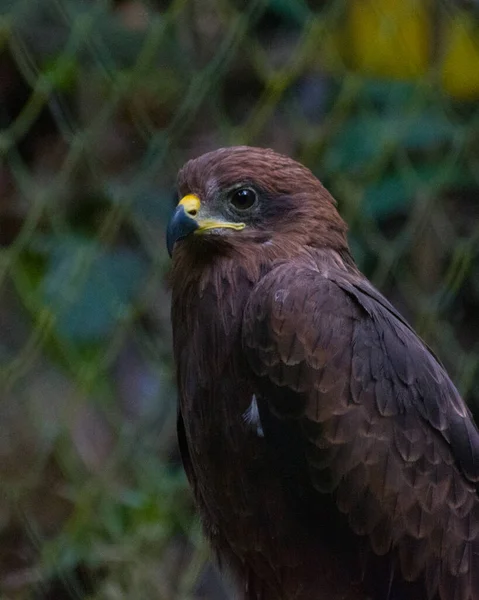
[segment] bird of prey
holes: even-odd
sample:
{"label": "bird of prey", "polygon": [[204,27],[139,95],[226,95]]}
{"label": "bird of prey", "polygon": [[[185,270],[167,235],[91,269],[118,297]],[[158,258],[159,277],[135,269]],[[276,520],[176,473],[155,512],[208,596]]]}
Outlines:
{"label": "bird of prey", "polygon": [[179,173],[178,186],[181,199],[168,225],[167,244],[173,258],[171,275],[173,344],[179,395],[178,436],[184,466],[208,538],[221,566],[234,576],[242,600],[479,600],[479,434],[469,410],[440,362],[399,313],[358,270],[348,247],[345,225],[330,194],[308,168],[271,150],[241,146],[216,150],[188,162]]}

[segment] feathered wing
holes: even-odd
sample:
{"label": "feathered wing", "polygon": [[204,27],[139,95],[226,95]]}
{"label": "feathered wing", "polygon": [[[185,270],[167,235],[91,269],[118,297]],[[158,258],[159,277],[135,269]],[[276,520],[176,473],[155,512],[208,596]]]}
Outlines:
{"label": "feathered wing", "polygon": [[365,538],[376,556],[391,553],[403,580],[411,582],[423,577],[429,599],[439,594],[440,600],[479,600],[479,500],[476,486],[479,479],[479,435],[465,404],[439,362],[389,303],[364,279],[333,268],[321,272],[316,268],[289,263],[276,268],[258,284],[247,305],[243,325],[243,346],[269,410],[282,420],[294,419],[299,424],[311,481],[318,492],[333,493],[337,508],[346,515],[351,529]]}

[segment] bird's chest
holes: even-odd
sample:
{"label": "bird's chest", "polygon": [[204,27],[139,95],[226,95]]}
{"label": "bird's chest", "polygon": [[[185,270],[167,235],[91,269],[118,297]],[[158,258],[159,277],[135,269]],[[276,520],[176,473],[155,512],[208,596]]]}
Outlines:
{"label": "bird's chest", "polygon": [[189,456],[193,472],[196,501],[207,532],[216,548],[222,554],[232,554],[244,560],[256,560],[250,554],[253,549],[258,549],[263,554],[280,562],[281,556],[290,553],[290,544],[295,526],[285,493],[285,485],[274,449],[262,435],[260,423],[250,409],[256,392],[253,382],[246,377],[238,364],[232,362],[226,364],[221,376],[204,384],[200,377],[190,372],[190,389],[188,394],[180,394],[180,407],[183,419]]}
{"label": "bird's chest", "polygon": [[[275,425],[284,429],[273,431],[271,427],[262,435],[260,427],[271,423],[270,417],[262,421],[250,411],[253,400],[258,395],[258,383],[243,357],[239,339],[221,337],[214,330],[209,338],[198,339],[190,328],[190,335],[176,336],[175,357],[178,373],[180,410],[182,419],[183,457],[198,509],[206,532],[215,551],[221,556],[223,564],[228,564],[249,592],[248,598],[312,600],[317,595],[307,591],[336,586],[336,581],[349,581],[339,573],[340,567],[331,564],[329,548],[321,540],[319,515],[324,514],[312,493],[308,477],[297,458],[299,446],[294,442],[294,426],[276,420]],[[328,595],[332,599],[347,598],[341,586],[341,593]],[[264,591],[253,594],[252,589]],[[212,363],[217,370],[211,371]]]}
{"label": "bird's chest", "polygon": [[271,458],[268,446],[257,427],[259,423],[248,417],[255,393],[254,387],[244,378],[233,377],[232,368],[228,364],[219,378],[204,385],[197,379],[194,394],[181,397],[180,406],[183,417],[188,448],[198,487],[198,500],[204,510],[206,519],[219,526],[225,515],[236,515],[239,519],[251,514],[255,498],[268,480],[274,478],[271,468]]}

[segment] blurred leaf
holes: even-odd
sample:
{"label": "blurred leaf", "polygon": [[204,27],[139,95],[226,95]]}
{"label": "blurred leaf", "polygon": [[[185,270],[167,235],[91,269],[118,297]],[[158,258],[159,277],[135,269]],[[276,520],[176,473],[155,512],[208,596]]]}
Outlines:
{"label": "blurred leaf", "polygon": [[401,214],[407,214],[415,200],[418,191],[423,185],[437,193],[445,187],[453,185],[460,176],[457,169],[452,169],[446,173],[443,169],[439,169],[434,165],[424,165],[408,176],[403,173],[395,172],[384,177],[376,183],[366,187],[362,202],[362,208],[365,213],[376,219],[382,219]]}
{"label": "blurred leaf", "polygon": [[365,105],[368,101],[374,103],[376,107],[384,111],[395,111],[399,108],[402,109],[406,106],[410,106],[414,100],[414,96],[417,92],[418,88],[416,84],[406,81],[400,81],[388,79],[365,79],[361,92],[361,96],[363,96],[363,102]]}
{"label": "blurred leaf", "polygon": [[112,203],[122,205],[127,207],[137,216],[150,221],[156,221],[159,223],[166,223],[172,212],[172,211],[178,200],[177,194],[173,186],[170,188],[161,188],[151,186],[139,191],[132,186],[131,190],[120,181],[109,181],[105,187],[105,192]]}
{"label": "blurred leaf", "polygon": [[351,173],[355,173],[367,167],[370,163],[383,157],[388,148],[399,146],[416,151],[425,151],[430,150],[442,144],[454,141],[457,136],[462,135],[462,129],[441,115],[419,113],[415,115],[362,115],[350,119],[341,130],[333,141],[325,156],[326,166],[334,172],[346,170]]}
{"label": "blurred leaf", "polygon": [[354,232],[350,232],[348,236],[348,240],[351,251],[356,263],[361,270],[363,270],[366,259],[366,250],[363,242]]}
{"label": "blurred leaf", "polygon": [[363,197],[362,206],[365,213],[371,216],[379,219],[391,216],[398,213],[405,213],[409,208],[414,198],[410,191],[410,187],[406,183],[403,177],[397,174],[394,174],[371,186],[366,189]]}
{"label": "blurred leaf", "polygon": [[405,118],[403,123],[399,122],[398,126],[399,130],[403,124],[404,129],[400,139],[408,149],[415,150],[425,150],[430,147],[445,143],[450,142],[457,136],[462,134],[461,128],[454,124],[443,115],[440,114],[436,115],[429,112],[419,114],[413,118]]}
{"label": "blurred leaf", "polygon": [[105,551],[112,553],[124,552],[134,546],[141,546],[152,539],[158,552],[171,538],[175,531],[181,530],[182,524],[192,518],[190,502],[185,492],[187,484],[183,471],[173,471],[156,461],[143,473],[139,466],[135,471],[135,481],[133,486],[123,488],[95,487],[90,496],[85,495],[80,486],[78,490],[79,496],[75,504],[75,511],[59,536],[44,543],[42,550],[44,566],[55,571],[72,567],[84,562],[91,564],[108,562],[108,557]]}
{"label": "blurred leaf", "polygon": [[293,22],[297,25],[304,25],[311,16],[311,12],[304,0],[269,0],[269,7],[277,14],[290,24]]}
{"label": "blurred leaf", "polygon": [[75,58],[67,56],[61,56],[52,60],[47,60],[43,71],[43,75],[52,85],[53,89],[67,91],[72,90],[76,82],[78,76],[79,68],[78,62]]}
{"label": "blurred leaf", "polygon": [[73,341],[93,341],[110,336],[118,322],[130,312],[132,303],[137,295],[146,272],[145,261],[139,256],[128,249],[103,250],[96,242],[72,236],[59,241],[52,250],[46,274],[41,286],[42,294],[44,299],[56,316],[56,328],[61,335]]}
{"label": "blurred leaf", "polygon": [[330,145],[324,158],[327,169],[333,172],[342,171],[354,172],[362,170],[369,163],[383,154],[387,138],[383,126],[383,119],[379,117],[361,116],[350,119],[341,129]]}

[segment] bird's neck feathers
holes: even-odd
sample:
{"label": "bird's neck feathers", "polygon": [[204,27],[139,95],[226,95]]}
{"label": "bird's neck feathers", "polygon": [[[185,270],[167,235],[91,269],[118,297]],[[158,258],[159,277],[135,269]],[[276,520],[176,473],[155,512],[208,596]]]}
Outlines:
{"label": "bird's neck feathers", "polygon": [[[285,262],[304,259],[311,262],[330,262],[349,271],[356,271],[357,269],[342,232],[336,236],[342,240],[336,244],[324,244],[317,232],[313,237],[309,232],[301,236],[299,231],[285,231],[281,235],[269,236],[254,235],[249,241],[243,234],[236,243],[233,233],[224,243],[221,239],[203,240],[198,244],[186,244],[175,252],[171,276],[173,284],[173,299],[183,303],[188,299],[202,299],[209,288],[214,288],[218,294],[226,287],[230,296],[232,290],[238,293],[239,287],[249,289],[274,268]],[[331,239],[336,234],[332,232]]]}
{"label": "bird's neck feathers", "polygon": [[[231,358],[235,348],[241,347],[236,342],[240,334],[243,311],[250,293],[254,285],[261,277],[261,266],[248,261],[244,264],[238,264],[238,257],[227,255],[214,256],[207,260],[205,256],[198,255],[194,257],[178,250],[174,259],[172,274],[172,322],[176,324],[173,333],[173,341],[176,364],[191,363],[194,375],[206,389],[222,374],[226,365],[231,363]],[[187,391],[183,390],[183,396],[188,396]],[[233,359],[234,365],[238,361]]]}

